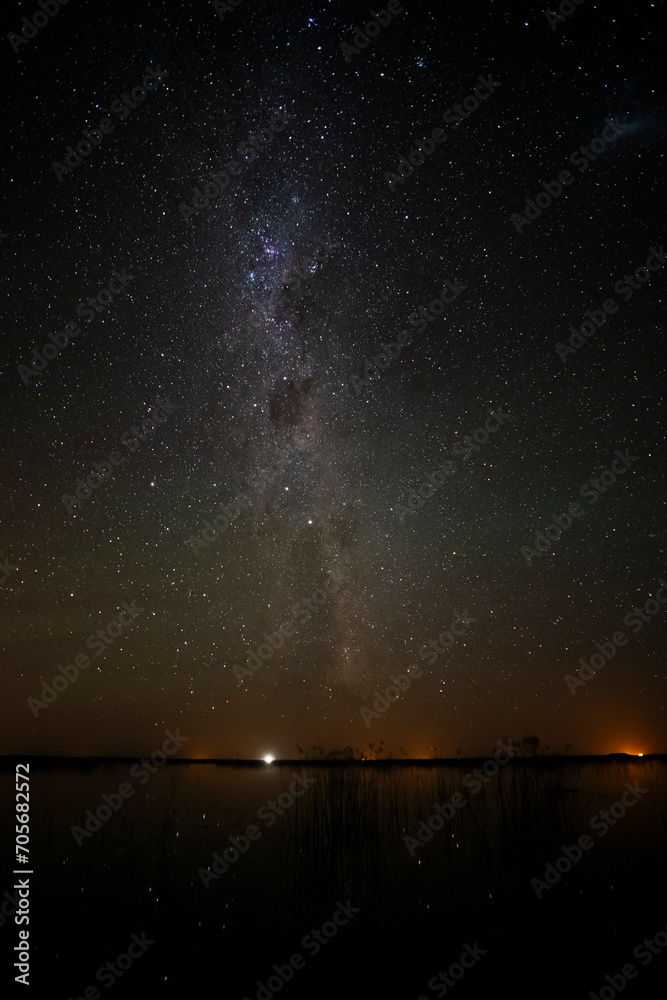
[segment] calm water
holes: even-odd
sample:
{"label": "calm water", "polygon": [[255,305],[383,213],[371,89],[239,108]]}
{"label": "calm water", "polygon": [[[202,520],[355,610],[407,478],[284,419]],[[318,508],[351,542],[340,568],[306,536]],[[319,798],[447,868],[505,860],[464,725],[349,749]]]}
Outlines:
{"label": "calm water", "polygon": [[[93,985],[105,996],[257,998],[283,997],[438,997],[485,997],[500,986],[520,997],[590,997],[631,961],[639,973],[623,990],[624,998],[662,997],[667,979],[667,948],[644,965],[632,952],[643,940],[664,932],[667,924],[667,762],[512,761],[482,787],[465,776],[483,761],[417,765],[387,764],[246,766],[170,762],[140,784],[141,774],[125,761],[77,768],[62,765],[31,767],[31,948],[33,997],[79,997]],[[539,898],[530,883],[585,833],[593,846]],[[126,781],[135,794],[78,845],[72,832]],[[404,840],[459,791],[461,806],[428,843],[410,853]],[[226,854],[228,869],[205,887],[200,872],[253,824],[246,851]],[[590,827],[591,819],[620,800],[627,783],[640,789],[614,825]],[[97,971],[126,951],[134,933],[144,945],[128,969],[96,979]],[[12,817],[4,811],[4,891],[13,891]],[[0,937],[7,951],[18,941],[13,918],[4,918]],[[1,770],[2,803],[12,802],[13,770]],[[273,978],[264,992],[259,989],[298,953],[289,982]],[[289,791],[296,774],[306,783],[302,795],[295,798]],[[12,982],[11,960],[4,965],[3,982]],[[448,986],[433,979],[440,971],[451,976]],[[469,967],[457,981],[462,953]]]}

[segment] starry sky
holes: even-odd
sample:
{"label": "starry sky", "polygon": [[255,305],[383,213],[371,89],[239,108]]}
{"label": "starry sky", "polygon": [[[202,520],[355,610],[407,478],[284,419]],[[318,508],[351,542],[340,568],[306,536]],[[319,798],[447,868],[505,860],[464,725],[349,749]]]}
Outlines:
{"label": "starry sky", "polygon": [[[371,15],[364,4],[246,0],[234,7],[121,0],[108,8],[77,0],[20,43],[10,41],[34,6],[12,3],[3,12],[6,81],[1,231],[3,474],[0,484],[0,666],[4,696],[1,753],[142,755],[162,745],[164,729],[179,727],[191,757],[294,757],[297,745],[366,748],[371,740],[412,756],[484,754],[503,736],[539,735],[543,745],[585,753],[665,752],[665,680],[663,605],[633,634],[622,619],[654,596],[667,576],[664,536],[664,266],[624,295],[613,288],[667,238],[664,215],[664,27],[658,5],[641,1],[618,10],[589,0],[555,26],[534,3],[405,3],[362,49],[342,49]],[[573,694],[564,679],[622,628],[629,642]],[[563,359],[555,347],[610,297],[619,308]],[[543,553],[521,553],[575,501],[584,511]],[[590,504],[579,491],[627,449],[634,461]],[[48,705],[30,703],[77,654],[91,661]],[[567,168],[573,179],[538,215],[516,226],[517,214]],[[360,710],[410,667],[410,688],[370,720]],[[448,649],[427,657],[424,648],[463,616],[469,623]],[[251,672],[247,655],[291,622],[291,633]],[[70,323],[78,330],[38,373],[32,361]],[[95,147],[62,168],[68,150],[106,118]],[[76,499],[77,484],[114,453],[113,471]],[[451,113],[490,76],[494,87],[474,111]],[[434,149],[400,178],[396,170],[421,144]],[[590,158],[576,152],[605,132],[614,138]],[[222,190],[197,195],[234,160]],[[123,103],[152,68],[155,85]],[[414,494],[447,461],[437,486]],[[497,430],[483,432],[493,410],[504,415]],[[441,142],[421,143],[439,127]]]}

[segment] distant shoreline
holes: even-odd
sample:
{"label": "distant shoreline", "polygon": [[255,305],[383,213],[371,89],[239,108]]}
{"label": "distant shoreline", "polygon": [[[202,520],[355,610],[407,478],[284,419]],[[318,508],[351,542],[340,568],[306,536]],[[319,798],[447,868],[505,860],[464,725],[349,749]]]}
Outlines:
{"label": "distant shoreline", "polygon": [[[467,766],[486,760],[488,756],[437,758],[345,759],[292,758],[274,759],[270,764],[262,759],[215,758],[211,759],[172,758],[163,762],[165,766],[206,764],[267,769],[276,766],[318,766],[329,767],[352,766],[393,766],[406,767],[415,766],[454,765]],[[135,763],[142,760],[142,755],[132,756],[55,756],[14,754],[0,756],[0,768],[13,769],[17,761],[26,762],[42,767],[67,766],[92,767],[107,764]],[[638,755],[622,753],[612,753],[605,755],[566,755],[562,754],[521,756],[508,763],[529,763],[535,765],[601,763],[614,761],[625,762],[666,761],[667,754],[661,753]]]}

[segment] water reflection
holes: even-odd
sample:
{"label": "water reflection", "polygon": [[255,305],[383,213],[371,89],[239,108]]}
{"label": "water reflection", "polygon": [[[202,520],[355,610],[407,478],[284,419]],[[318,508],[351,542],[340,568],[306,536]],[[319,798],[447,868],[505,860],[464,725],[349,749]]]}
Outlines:
{"label": "water reflection", "polygon": [[[475,778],[471,762],[415,765],[404,762],[242,766],[170,762],[96,827],[97,808],[127,780],[131,763],[116,762],[93,767],[45,766],[31,775],[35,966],[51,996],[81,996],[104,962],[123,951],[132,934],[146,932],[155,943],[113,987],[119,996],[191,995],[213,977],[221,996],[255,998],[260,985],[296,952],[308,959],[284,985],[285,996],[435,995],[427,982],[477,942],[485,955],[457,985],[456,997],[479,996],[501,977],[522,990],[538,988],[541,996],[588,995],[624,960],[632,961],[633,946],[664,928],[665,838],[667,831],[667,786],[664,761],[646,758],[632,763],[514,760],[491,777]],[[594,845],[538,897],[531,883],[587,832]],[[590,828],[591,817],[617,803],[629,783],[649,789],[602,837]],[[312,930],[329,925],[340,904],[360,911],[312,956],[300,944]],[[658,958],[633,985],[632,996],[653,996]],[[87,822],[92,831],[78,846],[71,829]],[[11,772],[2,771],[4,801],[9,801]],[[17,929],[6,919],[0,935],[14,937]]]}

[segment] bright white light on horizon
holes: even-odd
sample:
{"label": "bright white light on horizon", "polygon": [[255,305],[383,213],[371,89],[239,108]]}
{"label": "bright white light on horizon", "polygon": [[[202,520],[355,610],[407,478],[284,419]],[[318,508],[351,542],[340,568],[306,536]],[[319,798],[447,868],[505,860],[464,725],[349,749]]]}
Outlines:
{"label": "bright white light on horizon", "polygon": [[263,758],[266,763],[269,764],[275,759],[273,756],[269,755]]}

